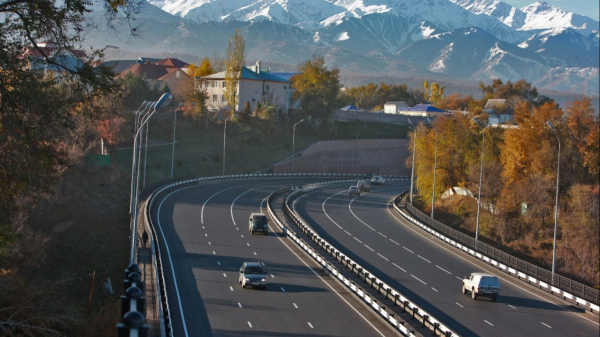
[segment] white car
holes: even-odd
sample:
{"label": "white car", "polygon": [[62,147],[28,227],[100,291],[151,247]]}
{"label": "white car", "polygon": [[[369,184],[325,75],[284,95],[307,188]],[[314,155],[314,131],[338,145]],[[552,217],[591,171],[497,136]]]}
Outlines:
{"label": "white car", "polygon": [[500,283],[498,277],[490,274],[477,272],[475,273],[471,273],[469,277],[466,277],[463,279],[462,290],[463,295],[470,291],[472,299],[476,299],[478,295],[490,297],[492,301],[496,301],[497,296],[500,291]]}

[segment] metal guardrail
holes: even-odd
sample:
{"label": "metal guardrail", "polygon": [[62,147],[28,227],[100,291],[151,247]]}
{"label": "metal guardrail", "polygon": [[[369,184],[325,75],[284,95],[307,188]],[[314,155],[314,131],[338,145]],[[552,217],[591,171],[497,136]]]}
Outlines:
{"label": "metal guardrail", "polygon": [[548,270],[535,265],[518,258],[482,242],[475,242],[474,238],[458,231],[432,218],[408,203],[405,204],[409,214],[397,206],[398,202],[407,193],[405,192],[394,199],[394,207],[402,216],[444,241],[470,254],[487,263],[531,284],[537,285],[541,289],[570,302],[593,312],[599,313],[600,291],[555,273],[553,286],[552,282],[552,273]]}
{"label": "metal guardrail", "polygon": [[[290,200],[309,190],[333,184],[348,182],[348,180],[322,183],[309,184],[289,194],[285,199],[284,206],[286,214],[300,229],[329,254],[333,256],[358,276],[370,285],[397,305],[403,305],[403,310],[422,323],[424,327],[429,328],[435,335],[450,336],[458,336],[458,335],[415,304],[410,301],[400,293],[376,277],[366,269],[348,257],[322,238],[293,211],[289,205]],[[290,238],[295,242],[311,256],[332,275],[366,303],[390,325],[405,336],[414,336],[394,315],[389,313],[373,299],[340,273],[329,263],[309,246],[291,232]],[[287,187],[270,195],[267,204],[269,214],[283,230],[283,225],[269,207],[272,197],[289,191]]]}

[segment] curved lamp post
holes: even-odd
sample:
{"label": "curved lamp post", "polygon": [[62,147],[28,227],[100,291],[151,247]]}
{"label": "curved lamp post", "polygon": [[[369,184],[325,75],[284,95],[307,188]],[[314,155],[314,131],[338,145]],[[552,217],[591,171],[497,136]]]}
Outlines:
{"label": "curved lamp post", "polygon": [[553,132],[556,137],[558,144],[558,151],[556,183],[555,211],[554,231],[553,248],[552,271],[552,284],[554,284],[555,275],[556,257],[556,251],[557,229],[558,210],[559,192],[559,185],[560,163],[560,150],[561,146],[560,144],[560,140],[555,129],[550,121],[547,121],[547,124]]}
{"label": "curved lamp post", "polygon": [[[434,211],[435,191],[436,176],[437,162],[437,143],[438,135],[437,128],[436,130],[434,126],[433,128],[436,136],[435,137],[435,150],[433,178],[432,198],[431,215],[432,220],[434,217]],[[433,125],[433,121],[429,118],[428,117],[428,121]]]}
{"label": "curved lamp post", "polygon": [[232,114],[232,116],[226,118],[224,123],[224,127],[223,146],[223,161],[222,176],[226,175],[225,174],[226,153],[226,129],[227,121],[231,119],[236,114]]}
{"label": "curved lamp post", "polygon": [[295,128],[296,126],[304,121],[304,119],[301,119],[300,121],[294,124],[293,129],[293,140],[292,157],[292,175],[294,172],[294,166],[295,148]]}
{"label": "curved lamp post", "polygon": [[136,116],[135,131],[134,142],[132,150],[132,167],[131,172],[132,178],[131,176],[130,199],[130,214],[132,213],[134,205],[134,201],[133,197],[134,193],[134,188],[135,174],[137,161],[137,157],[136,153],[138,152],[137,146],[138,133],[141,128],[140,125],[140,118],[148,114],[152,109],[156,102],[148,101],[149,102],[144,102],[142,111]]}
{"label": "curved lamp post", "polygon": [[410,203],[412,206],[413,200],[413,193],[414,187],[413,189],[414,179],[414,173],[415,161],[416,143],[416,139],[417,135],[415,126],[414,126],[411,121],[408,117],[408,122],[412,127],[414,131],[413,153],[412,163],[411,176],[410,199]]}
{"label": "curved lamp post", "polygon": [[181,107],[183,104],[183,102],[181,102],[175,110],[174,112],[173,137],[172,157],[171,176],[171,178],[173,178],[174,162],[175,140],[176,142],[176,118],[177,112]]}
{"label": "curved lamp post", "polygon": [[[139,158],[141,154],[141,149],[138,153],[137,161],[134,156],[134,167],[137,166],[137,170],[132,170],[132,182],[134,171],[137,171],[136,178],[134,199],[133,203],[132,220],[131,249],[130,254],[130,264],[135,262],[136,235],[137,231],[138,210],[137,203],[138,205],[139,189]],[[157,102],[149,105],[149,108],[153,110],[144,116],[136,133],[134,140],[134,155],[137,147],[137,140],[140,132],[159,107],[168,105],[171,101],[173,97],[168,93],[164,93]]]}
{"label": "curved lamp post", "polygon": [[478,118],[473,118],[475,122],[482,130],[482,138],[483,136],[482,145],[481,155],[480,172],[479,182],[478,201],[477,213],[476,228],[475,245],[477,245],[479,233],[480,218],[481,196],[482,183],[483,167],[484,152],[485,136],[485,130],[487,126],[482,128],[477,119]]}

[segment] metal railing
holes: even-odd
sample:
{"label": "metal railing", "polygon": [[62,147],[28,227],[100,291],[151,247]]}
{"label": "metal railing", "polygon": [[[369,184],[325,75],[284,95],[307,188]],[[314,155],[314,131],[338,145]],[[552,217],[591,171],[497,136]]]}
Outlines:
{"label": "metal railing", "polygon": [[418,223],[436,231],[446,238],[440,238],[496,267],[501,269],[531,284],[537,284],[539,288],[565,299],[578,306],[582,306],[598,313],[600,298],[600,291],[566,277],[556,274],[554,276],[554,284],[552,284],[552,271],[530,263],[480,241],[476,242],[474,238],[456,230],[432,218],[407,202],[405,208],[411,214],[404,214],[397,205],[400,199],[408,192],[404,192],[394,200],[395,210],[414,223]]}

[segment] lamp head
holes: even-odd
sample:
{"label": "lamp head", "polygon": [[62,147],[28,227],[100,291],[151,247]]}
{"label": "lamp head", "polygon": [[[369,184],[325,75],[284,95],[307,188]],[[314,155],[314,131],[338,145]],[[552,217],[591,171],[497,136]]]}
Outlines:
{"label": "lamp head", "polygon": [[166,106],[170,103],[172,99],[172,95],[168,93],[164,93],[160,98],[156,104],[155,103],[154,109],[158,109],[161,107]]}
{"label": "lamp head", "polygon": [[552,131],[556,133],[556,131],[554,127],[550,121],[547,121],[546,124],[550,127]]}

